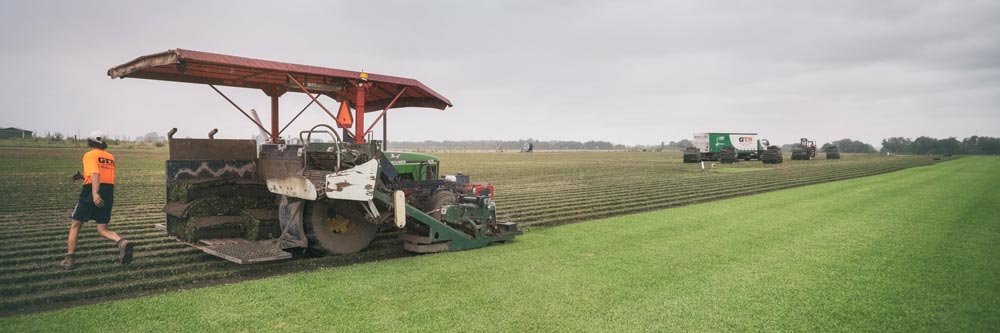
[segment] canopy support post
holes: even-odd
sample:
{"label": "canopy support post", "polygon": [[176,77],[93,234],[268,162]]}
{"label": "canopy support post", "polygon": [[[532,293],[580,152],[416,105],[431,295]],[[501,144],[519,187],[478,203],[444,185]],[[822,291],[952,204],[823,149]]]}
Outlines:
{"label": "canopy support post", "polygon": [[363,82],[358,84],[355,107],[356,111],[355,122],[355,143],[360,144],[364,144],[365,142],[364,120],[365,106],[365,93],[370,84],[367,82]]}
{"label": "canopy support post", "polygon": [[278,119],[279,115],[278,110],[279,109],[278,96],[271,96],[271,143],[278,143],[280,136],[278,125]]}
{"label": "canopy support post", "polygon": [[264,93],[271,98],[271,132],[270,130],[271,143],[279,143],[280,138],[279,121],[279,97],[287,91],[283,88],[273,87],[268,87],[263,89]]}

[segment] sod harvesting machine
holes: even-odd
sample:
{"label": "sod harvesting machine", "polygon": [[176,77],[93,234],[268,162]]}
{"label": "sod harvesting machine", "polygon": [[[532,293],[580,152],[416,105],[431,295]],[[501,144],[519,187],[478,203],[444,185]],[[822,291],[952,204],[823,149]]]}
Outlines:
{"label": "sod harvesting machine", "polygon": [[800,138],[800,143],[793,145],[792,154],[791,158],[794,160],[810,160],[816,157],[816,152],[817,150],[815,142],[806,138]]}
{"label": "sod harvesting machine", "polygon": [[[301,248],[322,254],[343,254],[361,251],[380,233],[396,231],[406,251],[426,253],[472,249],[513,239],[520,232],[514,223],[497,221],[493,186],[485,182],[472,182],[467,175],[439,175],[440,160],[430,155],[385,151],[388,110],[413,106],[443,109],[452,106],[450,101],[416,80],[405,78],[178,49],[142,56],[107,71],[110,78],[134,78],[206,84],[252,122],[268,140],[259,146],[256,140],[214,139],[215,129],[205,139],[175,138],[176,128],[169,131],[169,158],[166,162],[166,233],[209,253],[240,264],[291,258],[290,249]],[[258,89],[271,98],[270,130],[260,121],[255,112],[248,113],[216,87],[221,86]],[[332,118],[331,124],[318,124],[288,140],[281,139],[283,132],[314,103]],[[278,99],[286,92],[304,93],[312,100],[287,124],[279,128]],[[318,97],[327,96],[340,104],[336,114],[322,104]],[[383,140],[374,140],[370,132],[381,119]],[[365,128],[365,113],[381,111],[370,127]]]}

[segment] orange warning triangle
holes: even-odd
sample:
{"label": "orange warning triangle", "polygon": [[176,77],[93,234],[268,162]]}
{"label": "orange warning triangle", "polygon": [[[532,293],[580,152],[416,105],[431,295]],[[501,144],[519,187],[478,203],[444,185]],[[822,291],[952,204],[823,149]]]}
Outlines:
{"label": "orange warning triangle", "polygon": [[341,102],[336,121],[339,128],[350,128],[353,122],[349,106],[347,100]]}

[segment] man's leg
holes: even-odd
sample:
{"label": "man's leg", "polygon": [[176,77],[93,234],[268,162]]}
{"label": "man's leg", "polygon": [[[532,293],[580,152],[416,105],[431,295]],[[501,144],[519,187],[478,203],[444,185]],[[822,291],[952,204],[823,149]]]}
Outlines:
{"label": "man's leg", "polygon": [[103,237],[117,243],[122,238],[115,232],[107,229],[107,224],[100,224],[100,223],[96,225],[98,234]]}
{"label": "man's leg", "polygon": [[67,254],[71,255],[75,253],[75,249],[77,244],[77,240],[79,231],[82,225],[82,222],[71,218],[71,224],[68,239]]}
{"label": "man's leg", "polygon": [[67,253],[62,263],[65,269],[72,270],[74,265],[74,256],[79,230],[82,225],[82,222],[75,219],[71,219],[71,224],[68,238]]}
{"label": "man's leg", "polygon": [[134,245],[127,240],[120,237],[116,232],[107,229],[107,223],[99,223],[97,227],[98,234],[105,238],[116,242],[119,250],[119,263],[123,264],[127,264],[131,262],[133,254],[133,247]]}

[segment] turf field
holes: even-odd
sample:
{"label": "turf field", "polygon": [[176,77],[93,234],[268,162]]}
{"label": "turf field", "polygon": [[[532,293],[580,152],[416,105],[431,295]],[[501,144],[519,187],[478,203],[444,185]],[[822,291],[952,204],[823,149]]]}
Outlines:
{"label": "turf field", "polygon": [[[0,251],[0,316],[66,307],[81,304],[291,273],[409,256],[394,237],[381,237],[367,250],[354,255],[323,257],[298,256],[295,260],[265,264],[240,266],[205,254],[155,230],[153,225],[164,221],[163,161],[166,157],[166,149],[113,149],[118,163],[115,210],[111,228],[137,243],[135,262],[127,268],[114,264],[114,245],[98,237],[90,223],[82,230],[75,271],[65,272],[58,264],[64,254],[68,220],[81,184],[70,180],[70,175],[79,170],[84,149],[36,148],[0,148],[0,171],[5,176],[0,188]],[[914,156],[883,157],[870,155],[847,155],[841,160],[789,161],[777,166],[765,166],[758,162],[741,162],[736,165],[709,164],[706,172],[694,165],[681,163],[680,153],[564,152],[527,154],[511,153],[441,153],[444,173],[465,172],[477,180],[488,180],[496,184],[499,217],[529,227],[571,223],[691,204],[823,182],[878,174],[935,163],[930,157]],[[738,221],[753,208],[729,216]]]}
{"label": "turf field", "polygon": [[684,330],[995,331],[1000,328],[1000,218],[995,207],[1000,200],[1000,158],[971,157],[887,174],[556,227],[536,229],[509,244],[472,251],[412,257],[283,276],[18,317],[0,319],[4,331],[92,330],[97,331],[207,330],[214,331],[383,331],[589,331]]}

